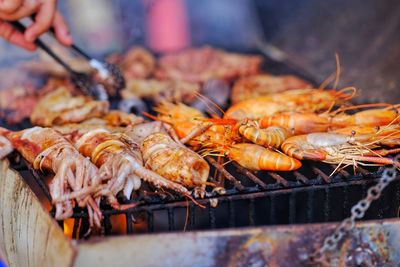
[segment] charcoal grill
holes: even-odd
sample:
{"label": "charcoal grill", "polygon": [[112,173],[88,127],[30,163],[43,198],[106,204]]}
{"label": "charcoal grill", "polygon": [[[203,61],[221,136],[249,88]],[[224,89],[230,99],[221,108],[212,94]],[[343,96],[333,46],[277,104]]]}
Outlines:
{"label": "charcoal grill", "polygon": [[[111,235],[151,233],[156,232],[186,231],[251,226],[330,222],[340,221],[349,216],[351,207],[366,194],[367,189],[378,181],[382,173],[382,168],[368,168],[359,167],[356,174],[351,174],[349,170],[340,170],[337,174],[330,176],[336,166],[308,162],[298,171],[285,173],[267,172],[254,173],[234,163],[224,166],[218,163],[212,158],[208,156],[207,160],[213,168],[210,180],[219,184],[223,183],[227,189],[224,195],[209,192],[206,198],[196,200],[207,208],[202,208],[193,203],[166,192],[159,192],[160,195],[146,191],[141,191],[134,201],[144,202],[140,206],[126,210],[115,210],[105,203],[101,205],[104,216],[104,223],[100,233],[106,236]],[[398,208],[400,204],[400,184],[397,179],[385,192],[385,197],[374,203],[365,219],[381,219],[398,217]],[[35,192],[46,206],[51,206],[51,197],[42,175],[23,160],[16,163],[16,159],[11,158],[11,167],[23,174],[25,181],[33,187]],[[77,208],[72,216],[74,220],[71,236],[75,239],[83,238],[88,229],[88,216],[85,211]],[[63,229],[65,225],[61,220],[59,224]],[[54,216],[54,210],[49,211]],[[123,200],[126,204],[131,201]]]}
{"label": "charcoal grill", "polygon": [[[85,241],[88,228],[87,212],[76,208],[71,219],[58,222],[56,240],[64,240],[61,230],[80,243],[64,244],[65,254],[77,255],[75,266],[83,266],[88,263],[96,262],[101,267],[116,261],[129,262],[129,253],[143,253],[149,257],[141,255],[137,265],[148,266],[154,265],[154,256],[148,256],[156,250],[160,258],[166,258],[170,252],[177,256],[166,262],[164,266],[175,266],[186,252],[192,256],[191,264],[204,259],[203,265],[210,266],[220,262],[237,260],[238,266],[246,266],[254,260],[266,263],[279,262],[280,265],[285,266],[279,257],[291,256],[287,266],[300,262],[302,253],[310,252],[321,244],[325,235],[331,234],[336,224],[319,224],[340,221],[349,216],[351,207],[366,194],[367,189],[378,181],[382,173],[382,168],[374,167],[359,167],[356,171],[351,168],[342,169],[331,175],[337,166],[320,163],[306,162],[302,168],[294,172],[255,172],[245,169],[234,163],[224,164],[211,157],[205,158],[212,167],[210,180],[226,187],[226,194],[220,195],[214,192],[208,192],[207,197],[197,201],[206,207],[202,209],[194,203],[165,192],[151,193],[152,190],[141,190],[134,201],[143,201],[142,205],[123,211],[114,210],[105,203],[100,204],[105,219],[99,234],[103,239],[93,238]],[[393,235],[400,234],[399,222],[392,218],[397,218],[400,204],[400,176],[384,192],[383,197],[372,204],[364,219],[369,220],[388,219],[381,228],[381,221],[360,223],[359,230],[360,240],[367,236],[375,247],[371,248],[376,258],[376,262],[396,262],[400,257],[394,249],[399,241],[394,240]],[[49,211],[52,216],[51,198],[46,185],[44,174],[36,171],[22,159],[12,154],[9,159],[11,168],[19,172],[23,178],[19,185],[29,191],[27,199],[37,200],[27,188],[28,184],[47,211],[41,213],[40,218],[44,217]],[[312,78],[270,58],[265,58],[265,68],[276,73],[293,73],[312,80]],[[11,262],[26,262],[20,256],[20,251],[3,249],[4,257]],[[359,241],[348,239],[344,250],[338,252],[339,256],[353,253],[350,248],[359,246]],[[24,228],[30,229],[30,225],[15,216],[14,221]],[[56,257],[60,253],[48,248],[50,243],[45,243],[41,250],[46,249]],[[20,125],[13,125],[14,129],[29,127],[28,122],[24,122]],[[6,205],[0,206],[0,211],[7,213]],[[254,244],[263,248],[252,248],[249,244]],[[103,238],[122,235],[126,237]],[[73,256],[66,262],[73,263]],[[119,198],[125,203],[130,201]],[[116,246],[124,249],[117,251]],[[21,205],[17,199],[15,205]],[[295,247],[295,253],[289,249]],[[124,248],[124,243],[130,249]],[[16,180],[21,178],[14,175]],[[142,245],[146,248],[140,250]]]}

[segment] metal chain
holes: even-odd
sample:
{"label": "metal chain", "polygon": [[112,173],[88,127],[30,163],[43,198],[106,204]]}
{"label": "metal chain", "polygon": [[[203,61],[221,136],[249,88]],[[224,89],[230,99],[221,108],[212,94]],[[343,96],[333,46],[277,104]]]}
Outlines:
{"label": "metal chain", "polygon": [[397,168],[399,167],[400,155],[397,155],[393,161],[393,165],[384,169],[383,173],[379,181],[376,185],[369,188],[367,192],[367,196],[351,208],[351,216],[343,220],[338,227],[332,235],[325,238],[322,247],[317,250],[317,251],[310,255],[309,259],[314,263],[327,263],[325,252],[332,251],[337,248],[338,244],[347,233],[353,231],[355,224],[356,219],[360,219],[363,218],[372,201],[377,200],[381,195],[386,186],[396,178],[397,174]]}

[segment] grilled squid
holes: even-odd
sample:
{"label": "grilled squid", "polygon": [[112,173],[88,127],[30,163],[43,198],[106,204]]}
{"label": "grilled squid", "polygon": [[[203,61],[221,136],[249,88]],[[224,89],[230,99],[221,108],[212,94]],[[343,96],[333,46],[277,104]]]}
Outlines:
{"label": "grilled squid", "polygon": [[100,227],[102,216],[99,206],[100,198],[94,199],[91,194],[100,189],[101,180],[99,178],[97,167],[92,164],[89,159],[83,157],[61,134],[50,128],[34,127],[22,131],[14,132],[1,128],[0,134],[6,137],[11,142],[13,146],[28,162],[32,164],[34,169],[39,170],[48,170],[55,174],[49,186],[49,190],[56,209],[55,219],[62,220],[70,217],[73,213],[73,208],[76,202],[81,207],[86,207],[89,215],[89,221],[91,228],[95,225]]}
{"label": "grilled squid", "polygon": [[74,142],[75,147],[84,155],[90,158],[95,165],[99,167],[101,179],[108,181],[99,194],[107,196],[110,203],[114,208],[120,209],[126,207],[119,204],[115,196],[119,192],[123,190],[125,196],[129,199],[133,190],[138,189],[141,184],[141,180],[145,181],[159,188],[164,188],[172,190],[179,194],[189,196],[190,192],[185,187],[171,181],[144,167],[141,153],[138,145],[129,138],[123,134],[111,133],[104,129],[98,129],[87,132]]}
{"label": "grilled squid", "polygon": [[[145,166],[171,181],[181,184],[186,187],[194,189],[195,196],[199,195],[203,197],[206,185],[214,185],[206,181],[209,176],[209,166],[205,160],[198,154],[181,144],[177,138],[170,129],[166,129],[163,123],[159,122],[152,122],[136,125],[126,132],[127,135],[139,143]],[[174,138],[169,137],[168,131]]]}

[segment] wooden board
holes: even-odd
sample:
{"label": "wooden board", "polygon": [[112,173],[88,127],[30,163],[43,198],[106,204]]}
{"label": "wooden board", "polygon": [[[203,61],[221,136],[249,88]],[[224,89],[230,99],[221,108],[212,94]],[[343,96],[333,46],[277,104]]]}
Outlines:
{"label": "wooden board", "polygon": [[70,242],[64,235],[61,229],[51,217],[47,211],[43,209],[39,201],[20,175],[9,168],[8,161],[0,161],[0,252],[8,267],[33,267],[52,266],[63,267],[71,266],[74,259],[75,253]]}

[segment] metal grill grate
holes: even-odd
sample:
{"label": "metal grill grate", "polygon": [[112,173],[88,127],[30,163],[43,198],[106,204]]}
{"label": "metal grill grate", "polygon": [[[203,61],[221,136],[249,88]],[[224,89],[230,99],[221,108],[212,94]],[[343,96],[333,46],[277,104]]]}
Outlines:
{"label": "metal grill grate", "polygon": [[[209,191],[207,197],[197,201],[207,207],[203,209],[190,202],[168,193],[163,193],[156,195],[145,190],[140,191],[134,201],[144,201],[142,205],[124,211],[114,210],[105,203],[101,203],[101,208],[104,215],[104,222],[100,235],[110,235],[173,231],[209,229],[263,225],[306,223],[338,221],[349,215],[351,207],[361,196],[365,195],[367,189],[380,178],[381,169],[368,169],[360,168],[357,174],[351,175],[349,170],[344,170],[329,178],[334,166],[324,164],[314,164],[308,163],[296,172],[290,173],[261,172],[255,173],[245,169],[235,164],[228,164],[224,168],[209,156],[208,161],[213,166],[210,179],[217,177],[216,182],[223,182],[227,189],[226,195],[219,195]],[[374,204],[365,219],[373,219],[397,217],[397,208],[400,204],[400,183],[397,179],[387,191],[384,198]],[[45,176],[32,169],[24,160],[16,161],[14,157],[10,157],[11,166],[22,174],[27,181],[41,200],[45,196],[45,202],[51,203],[51,198],[43,178]],[[87,214],[83,209],[76,208],[73,215],[74,220],[72,237],[81,239],[88,228]],[[37,185],[32,187],[32,180]],[[64,226],[62,221],[59,226]]]}

